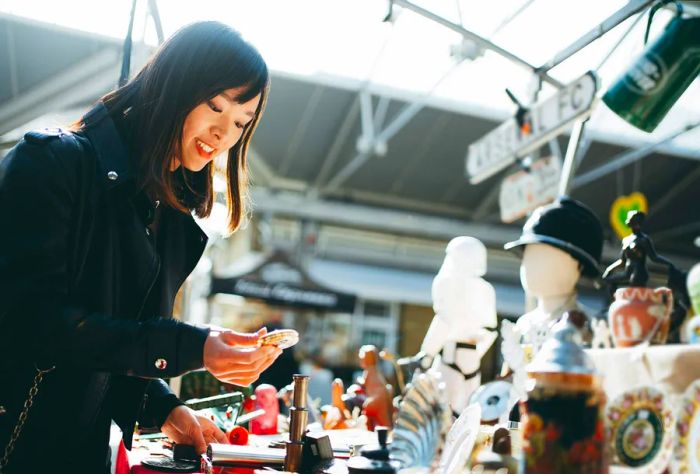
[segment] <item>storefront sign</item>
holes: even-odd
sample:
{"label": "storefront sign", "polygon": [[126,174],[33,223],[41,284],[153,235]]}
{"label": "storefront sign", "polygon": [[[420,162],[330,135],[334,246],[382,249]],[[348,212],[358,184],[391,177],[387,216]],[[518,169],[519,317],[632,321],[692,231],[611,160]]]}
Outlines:
{"label": "storefront sign", "polygon": [[506,223],[512,222],[526,215],[534,209],[555,199],[558,193],[558,188],[561,172],[561,163],[558,158],[551,156],[535,161],[531,166],[529,171],[519,171],[505,178],[500,188],[499,200],[501,220]]}
{"label": "storefront sign", "polygon": [[560,90],[553,96],[531,107],[525,119],[528,126],[521,128],[514,118],[508,120],[491,132],[469,146],[466,161],[466,170],[470,183],[475,184],[481,182],[511,164],[519,157],[525,156],[559,134],[574,121],[590,113],[598,87],[598,80],[595,72],[589,71],[580,78]]}
{"label": "storefront sign", "polygon": [[246,274],[228,278],[212,278],[211,294],[222,293],[234,294],[250,298],[260,299],[272,304],[352,313],[354,309],[356,296],[339,292],[326,288],[312,281],[304,271],[292,264],[289,258],[285,253],[278,251],[262,264],[252,271]]}

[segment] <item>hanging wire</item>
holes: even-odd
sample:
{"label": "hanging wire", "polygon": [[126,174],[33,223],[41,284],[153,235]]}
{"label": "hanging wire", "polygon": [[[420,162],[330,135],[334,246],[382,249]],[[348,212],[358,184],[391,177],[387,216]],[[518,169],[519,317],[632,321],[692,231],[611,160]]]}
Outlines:
{"label": "hanging wire", "polygon": [[622,196],[624,192],[624,178],[623,169],[621,168],[617,170],[616,175],[616,195],[618,196]]}
{"label": "hanging wire", "polygon": [[633,31],[636,26],[645,15],[647,11],[646,9],[641,12],[638,15],[633,21],[625,32],[621,36],[618,40],[603,58],[600,62],[595,68],[594,71],[598,72],[601,68],[604,65],[617,49],[629,35]]}
{"label": "hanging wire", "polygon": [[517,10],[503,20],[491,33],[490,37],[492,37],[509,24],[524,11],[536,0],[526,0]]}
{"label": "hanging wire", "polygon": [[130,18],[127,35],[124,42],[122,64],[121,71],[118,83],[119,87],[123,86],[128,82],[130,69],[132,46],[132,36],[137,0],[133,0],[132,3]]}

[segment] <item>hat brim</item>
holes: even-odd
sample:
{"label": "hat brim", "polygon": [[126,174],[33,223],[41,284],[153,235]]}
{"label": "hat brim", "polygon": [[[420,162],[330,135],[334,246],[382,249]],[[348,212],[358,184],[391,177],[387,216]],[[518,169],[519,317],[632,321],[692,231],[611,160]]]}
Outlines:
{"label": "hat brim", "polygon": [[595,278],[600,276],[600,271],[598,267],[598,262],[589,254],[580,248],[570,243],[550,236],[538,234],[525,234],[515,241],[509,242],[504,245],[504,250],[517,250],[519,247],[535,243],[545,243],[556,247],[568,253],[581,262],[582,266],[582,274],[591,278]]}

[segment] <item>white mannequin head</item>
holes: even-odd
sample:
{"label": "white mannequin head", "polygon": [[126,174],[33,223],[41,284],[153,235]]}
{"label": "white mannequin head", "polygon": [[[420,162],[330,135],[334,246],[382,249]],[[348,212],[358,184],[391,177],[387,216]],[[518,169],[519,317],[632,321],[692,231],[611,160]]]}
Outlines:
{"label": "white mannequin head", "polygon": [[461,236],[452,239],[448,244],[445,251],[446,255],[442,266],[439,272],[445,272],[451,274],[458,274],[462,276],[472,276],[479,277],[485,275],[487,266],[487,252],[486,248],[482,242],[475,238],[467,236]]}
{"label": "white mannequin head", "polygon": [[581,273],[580,263],[568,253],[551,245],[539,243],[527,244],[523,254],[520,270],[521,283],[526,292],[538,298],[545,298],[571,294],[574,290]]}

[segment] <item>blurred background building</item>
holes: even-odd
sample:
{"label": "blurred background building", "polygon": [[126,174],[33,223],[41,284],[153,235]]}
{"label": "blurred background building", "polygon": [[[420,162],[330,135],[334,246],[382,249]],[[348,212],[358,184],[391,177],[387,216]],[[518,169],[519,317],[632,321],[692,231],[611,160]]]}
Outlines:
{"label": "blurred background building", "polygon": [[[353,366],[359,345],[371,343],[403,356],[416,353],[433,316],[430,289],[448,241],[459,234],[476,237],[488,246],[488,279],[496,288],[498,317],[515,318],[526,310],[527,300],[519,281],[519,259],[501,247],[518,236],[525,216],[506,223],[500,218],[499,195],[504,177],[524,169],[521,161],[477,184],[470,184],[464,172],[467,148],[516,112],[505,87],[526,104],[553,95],[557,84],[568,84],[589,70],[597,71],[602,92],[642,49],[647,1],[599,0],[581,3],[546,0],[504,0],[494,4],[449,0],[395,2],[368,0],[156,2],[136,1],[131,73],[138,70],[160,39],[193,20],[214,19],[230,24],[258,47],[273,71],[269,104],[252,144],[251,160],[253,214],[246,226],[229,239],[222,239],[221,207],[202,225],[212,238],[206,255],[184,289],[179,312],[188,319],[250,329],[264,325],[297,328],[302,335],[298,358],[321,351],[324,362],[339,369]],[[30,128],[65,126],[76,119],[105,92],[115,87],[122,61],[122,47],[131,12],[131,2],[4,0],[0,5],[0,157]],[[700,257],[694,242],[700,234],[700,83],[697,78],[654,133],[641,133],[598,102],[579,145],[570,195],[591,207],[606,226],[605,265],[618,257],[619,241],[608,221],[615,198],[642,191],[650,205],[646,228],[660,252],[687,271]],[[211,278],[238,278],[255,272],[259,281],[284,283],[350,297],[353,305],[342,307],[286,304],[266,298],[211,291]],[[625,6],[635,11],[609,32],[547,71],[550,81],[536,82],[531,70],[476,41],[463,31],[476,33],[529,65],[542,66]],[[529,157],[550,156],[562,162],[570,135],[569,128]],[[580,289],[582,302],[591,308],[603,309],[607,296],[586,281]],[[661,10],[652,24],[652,36],[660,31],[674,12]],[[286,256],[285,264],[264,266],[277,251]]]}

